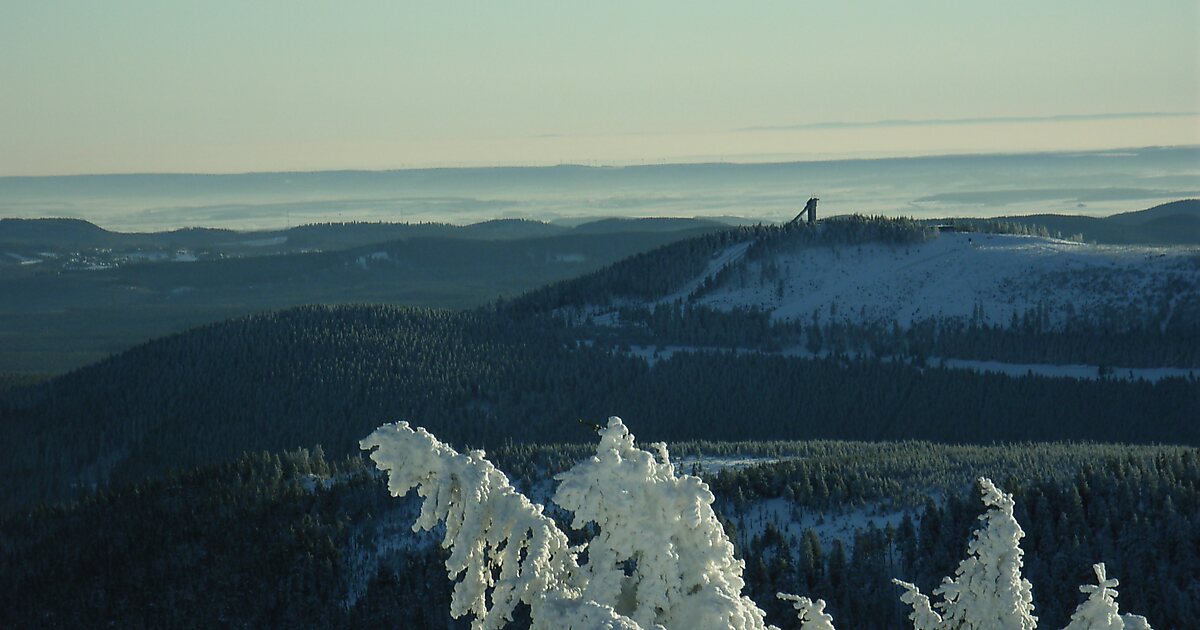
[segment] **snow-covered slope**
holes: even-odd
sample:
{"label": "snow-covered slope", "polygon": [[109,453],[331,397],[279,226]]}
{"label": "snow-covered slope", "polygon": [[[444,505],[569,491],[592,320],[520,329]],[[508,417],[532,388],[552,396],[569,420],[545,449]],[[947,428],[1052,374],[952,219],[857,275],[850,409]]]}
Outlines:
{"label": "snow-covered slope", "polygon": [[[807,247],[754,262],[742,257],[745,244],[735,245],[715,259],[735,265],[722,284],[691,302],[724,310],[748,307],[770,310],[776,319],[810,321],[814,314],[822,321],[894,321],[903,326],[931,317],[982,317],[984,322],[1009,323],[1012,315],[1043,307],[1052,325],[1073,316],[1149,316],[1161,324],[1170,320],[1181,301],[1195,302],[1200,289],[1200,249],[1187,247],[1098,246],[1040,237],[971,233],[945,233],[925,243],[913,245],[873,244]],[[690,284],[699,287],[703,277]]]}

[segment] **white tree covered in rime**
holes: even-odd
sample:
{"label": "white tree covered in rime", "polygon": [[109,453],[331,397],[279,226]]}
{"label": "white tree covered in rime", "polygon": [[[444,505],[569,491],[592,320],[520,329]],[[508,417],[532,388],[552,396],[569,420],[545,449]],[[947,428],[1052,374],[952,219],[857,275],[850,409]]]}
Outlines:
{"label": "white tree covered in rime", "polygon": [[1064,630],[1150,630],[1150,625],[1144,616],[1129,614],[1121,615],[1116,600],[1118,593],[1114,588],[1119,585],[1118,580],[1107,578],[1105,563],[1099,563],[1092,566],[1097,579],[1097,585],[1085,585],[1080,587],[1080,591],[1088,595],[1088,599],[1080,605],[1072,615],[1071,621]]}
{"label": "white tree covered in rime", "polygon": [[[1032,585],[1020,575],[1024,554],[1018,543],[1025,535],[1013,514],[1014,503],[1012,495],[1002,492],[987,478],[979,478],[983,502],[989,510],[979,517],[982,524],[973,534],[968,547],[968,557],[960,563],[954,579],[946,578],[934,592],[944,600],[936,605],[942,613],[935,611],[931,601],[913,584],[897,580],[892,581],[906,590],[900,599],[914,608],[909,617],[916,630],[1034,630],[1037,618],[1033,614]],[[1094,566],[1100,584],[1079,587],[1091,596],[1074,614],[1066,630],[1151,629],[1145,618],[1135,615],[1119,616],[1115,602],[1117,581],[1106,579],[1102,563]]]}
{"label": "white tree covered in rime", "polygon": [[600,531],[589,541],[584,597],[615,608],[645,627],[712,628],[765,628],[764,614],[749,597],[742,596],[744,563],[734,557],[734,549],[711,506],[715,498],[701,478],[689,475],[678,476],[664,444],[655,444],[656,455],[634,447],[634,438],[618,418],[613,417],[600,432],[601,438],[595,455],[557,477],[561,482],[553,501],[574,513],[573,527],[580,529],[594,523]]}
{"label": "white tree covered in rime", "polygon": [[[542,508],[515,491],[504,474],[487,461],[480,450],[462,456],[423,429],[413,429],[405,422],[384,425],[359,443],[388,475],[389,492],[401,497],[415,487],[423,502],[413,531],[432,529],[439,522],[445,522],[443,546],[453,550],[445,565],[451,579],[461,579],[454,587],[450,614],[456,618],[471,613],[475,628],[500,628],[510,621],[519,602],[529,605],[533,627],[563,629],[668,627],[687,628],[766,628],[763,611],[741,593],[743,568],[711,507],[714,497],[699,477],[677,475],[664,445],[657,445],[657,455],[634,447],[634,438],[615,416],[600,432],[601,439],[595,455],[562,475],[555,501],[574,512],[576,527],[595,523],[599,531],[586,545],[574,549]],[[586,548],[589,561],[580,567],[577,555]]]}
{"label": "white tree covered in rime", "polygon": [[513,488],[506,476],[485,459],[482,450],[461,455],[420,427],[413,431],[405,421],[381,427],[359,443],[363,449],[374,449],[371,455],[377,466],[388,474],[388,489],[393,496],[403,496],[415,487],[423,501],[413,531],[431,530],[439,523],[446,524],[442,546],[452,551],[445,564],[450,577],[460,579],[453,588],[450,615],[455,618],[472,613],[474,628],[500,628],[510,621],[519,602],[529,605],[536,627],[635,629],[637,624],[608,607],[580,598],[580,589],[571,587],[578,569],[576,553],[564,535],[542,509]]}
{"label": "white tree covered in rime", "polygon": [[[764,612],[742,592],[744,563],[734,557],[734,549],[712,508],[714,496],[699,477],[677,474],[664,444],[656,444],[654,453],[639,448],[619,418],[614,417],[601,429],[596,454],[559,476],[555,502],[574,513],[574,528],[586,528],[593,534],[588,542],[574,547],[541,506],[526,499],[478,450],[462,455],[426,431],[403,422],[382,426],[359,443],[387,475],[390,494],[401,497],[415,488],[423,503],[413,531],[430,530],[444,523],[443,547],[451,551],[445,567],[454,584],[450,614],[456,618],[471,614],[474,629],[501,628],[511,622],[520,603],[528,606],[532,628],[560,630],[679,628],[687,630],[766,629]],[[944,600],[935,606],[915,585],[895,580],[906,591],[900,598],[914,607],[910,617],[916,630],[1031,630],[1036,627],[1030,583],[1021,577],[1023,532],[1013,517],[1013,499],[986,479],[979,479],[986,511],[953,580],[948,578],[934,592]],[[1074,614],[1067,630],[1150,630],[1145,618],[1117,613],[1115,581],[1106,578],[1103,563],[1095,566],[1098,584],[1080,587],[1089,597]],[[834,630],[833,617],[824,611],[825,601],[780,593],[778,597],[792,603],[803,630]]]}
{"label": "white tree covered in rime", "polygon": [[[961,562],[953,579],[946,578],[933,594],[942,596],[940,619],[929,615],[927,598],[922,601],[913,585],[896,581],[907,590],[905,601],[914,605],[913,623],[935,624],[930,628],[951,628],[957,630],[1030,630],[1036,628],[1031,584],[1021,576],[1023,552],[1018,543],[1025,534],[1013,515],[1014,502],[1012,496],[1002,492],[988,479],[980,478],[982,501],[989,510],[979,517],[983,525],[974,532],[968,547],[968,557]],[[924,626],[916,626],[918,630],[924,630]]]}

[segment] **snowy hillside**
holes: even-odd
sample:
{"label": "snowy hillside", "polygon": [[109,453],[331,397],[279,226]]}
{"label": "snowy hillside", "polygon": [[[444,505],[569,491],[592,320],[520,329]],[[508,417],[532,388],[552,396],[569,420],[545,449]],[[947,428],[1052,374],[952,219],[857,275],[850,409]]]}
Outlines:
{"label": "snowy hillside", "polygon": [[[1090,245],[1042,237],[972,233],[944,233],[926,242],[912,245],[869,243],[858,245],[810,246],[752,261],[746,259],[746,244],[736,244],[714,257],[713,264],[683,290],[660,301],[667,302],[689,296],[690,303],[726,310],[750,307],[770,311],[775,319],[809,321],[815,315],[822,321],[894,321],[903,326],[931,317],[980,317],[983,322],[1004,324],[1032,309],[1044,308],[1050,324],[1059,324],[1072,316],[1101,317],[1149,317],[1163,325],[1172,319],[1181,300],[1195,300],[1200,290],[1200,248]],[[721,280],[709,291],[695,292],[708,277]]]}

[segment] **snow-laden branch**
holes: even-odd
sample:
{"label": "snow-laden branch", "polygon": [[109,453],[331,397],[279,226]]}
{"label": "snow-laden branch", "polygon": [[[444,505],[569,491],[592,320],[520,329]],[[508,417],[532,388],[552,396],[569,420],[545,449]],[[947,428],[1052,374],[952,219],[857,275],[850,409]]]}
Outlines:
{"label": "snow-laden branch", "polygon": [[[379,468],[388,473],[388,489],[393,496],[404,496],[414,487],[423,500],[413,531],[430,530],[440,522],[446,525],[442,546],[452,551],[445,564],[451,579],[462,577],[452,590],[451,616],[474,615],[474,628],[501,628],[511,619],[518,602],[529,604],[536,628],[637,628],[636,624],[617,615],[611,608],[580,599],[579,589],[571,587],[571,575],[578,570],[575,554],[564,535],[542,509],[514,489],[505,475],[488,462],[480,450],[463,456],[421,428],[414,431],[404,422],[382,426],[360,442]],[[564,619],[575,619],[578,623],[560,623]]]}
{"label": "snow-laden branch", "polygon": [[793,607],[797,612],[798,619],[801,623],[800,630],[835,630],[832,616],[824,612],[825,601],[821,599],[814,601],[806,597],[783,593],[776,593],[779,599],[792,602]]}
{"label": "snow-laden branch", "polygon": [[901,601],[912,606],[913,610],[908,616],[913,623],[914,630],[938,630],[943,627],[944,619],[932,608],[930,598],[923,594],[914,584],[896,579],[892,579],[893,583],[904,588],[905,592],[901,596]]}

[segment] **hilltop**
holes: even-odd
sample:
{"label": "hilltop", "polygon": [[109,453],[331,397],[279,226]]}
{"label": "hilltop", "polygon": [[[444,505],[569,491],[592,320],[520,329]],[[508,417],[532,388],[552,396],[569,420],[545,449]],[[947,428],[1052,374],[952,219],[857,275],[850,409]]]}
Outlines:
{"label": "hilltop", "polygon": [[[1105,217],[1096,217],[1060,214],[1032,214],[1017,216],[1002,216],[987,220],[964,218],[948,220],[954,224],[985,228],[990,224],[1003,223],[1016,226],[1022,226],[1035,231],[1045,229],[1047,233],[1087,242],[1121,245],[1200,245],[1200,199],[1186,199],[1167,203],[1143,210],[1115,214]],[[941,221],[926,221],[931,224]]]}
{"label": "hilltop", "polygon": [[1200,321],[1200,246],[1119,246],[1088,244],[1041,236],[986,232],[963,232],[963,225],[940,229],[913,221],[852,216],[828,219],[814,225],[747,228],[677,243],[624,261],[588,276],[536,291],[517,301],[517,308],[556,312],[597,321],[609,320],[622,309],[678,304],[727,312],[750,310],[768,313],[773,321],[897,325],[905,328],[929,319],[958,319],[981,325],[1006,325],[1034,310],[1042,324],[1061,328],[1069,324],[1105,324],[1118,327],[1192,325]]}

